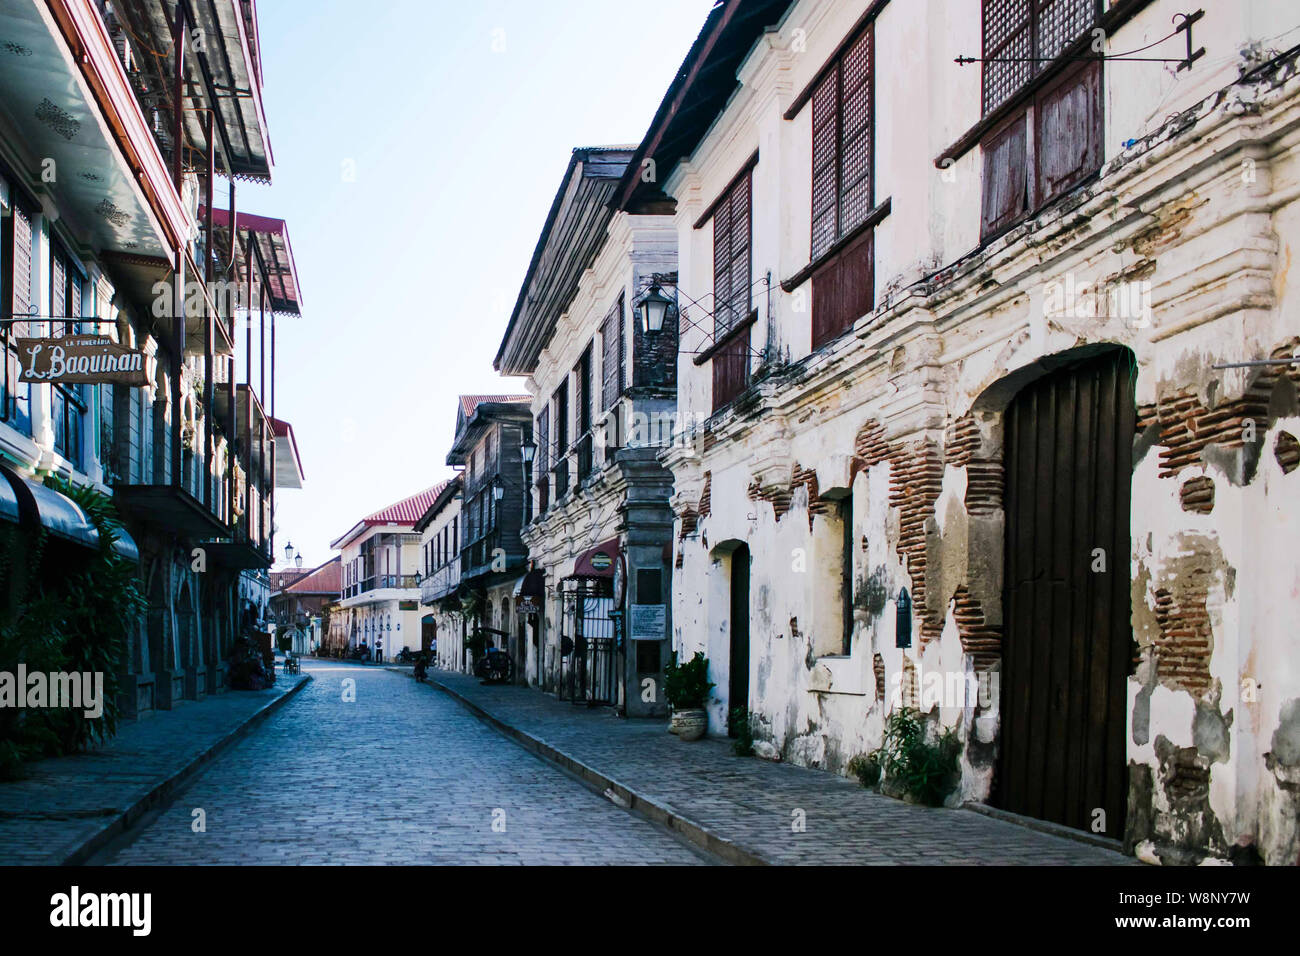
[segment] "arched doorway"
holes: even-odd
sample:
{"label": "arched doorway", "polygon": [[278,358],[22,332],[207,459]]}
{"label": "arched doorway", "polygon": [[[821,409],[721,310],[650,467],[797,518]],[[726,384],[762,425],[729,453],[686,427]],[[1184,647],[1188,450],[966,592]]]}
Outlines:
{"label": "arched doorway", "polygon": [[1127,786],[1125,734],[1126,684],[1132,658],[1129,581],[1130,492],[1136,412],[1134,397],[1136,367],[1129,351],[1115,348],[1062,365],[1018,391],[1004,414],[1005,526],[1004,633],[1000,697],[1001,733],[995,802],[1006,810],[1116,837],[1122,833]]}

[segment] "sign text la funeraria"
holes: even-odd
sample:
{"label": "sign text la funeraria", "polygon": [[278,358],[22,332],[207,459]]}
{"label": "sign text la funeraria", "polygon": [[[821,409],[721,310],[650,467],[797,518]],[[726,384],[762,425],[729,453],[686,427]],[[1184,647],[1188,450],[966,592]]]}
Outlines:
{"label": "sign text la funeraria", "polygon": [[144,353],[123,346],[106,337],[94,335],[71,335],[58,338],[18,339],[19,353],[25,358],[19,381],[30,383],[46,382],[68,384],[93,383],[112,383],[135,386],[150,385]]}

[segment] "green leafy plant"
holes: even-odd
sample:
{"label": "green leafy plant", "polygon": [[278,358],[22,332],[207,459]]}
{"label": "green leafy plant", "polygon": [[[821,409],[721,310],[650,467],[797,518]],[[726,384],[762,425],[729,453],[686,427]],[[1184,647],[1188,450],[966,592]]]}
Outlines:
{"label": "green leafy plant", "polygon": [[933,744],[928,742],[922,717],[914,708],[902,708],[891,713],[887,719],[882,747],[868,756],[876,759],[889,786],[919,803],[938,807],[958,785],[960,744],[954,730],[944,731]]}
{"label": "green leafy plant", "polygon": [[702,652],[696,651],[691,660],[680,666],[677,661],[677,655],[674,651],[666,670],[664,682],[664,691],[667,702],[675,710],[698,708],[702,707],[711,689],[716,685],[708,680],[708,661]]}
{"label": "green leafy plant", "polygon": [[857,755],[850,759],[848,766],[849,772],[857,778],[863,787],[872,788],[880,782],[882,772],[880,764],[879,751],[870,753]]}
{"label": "green leafy plant", "polygon": [[487,643],[487,637],[484,631],[476,629],[465,636],[464,641],[464,647],[471,651],[473,658],[477,659],[482,656],[486,649]]}
{"label": "green leafy plant", "polygon": [[103,710],[99,718],[87,717],[81,708],[0,709],[0,780],[22,775],[22,762],[39,757],[70,753],[110,738],[115,732],[120,713],[118,687],[130,630],[136,626],[145,606],[135,565],[112,550],[120,534],[120,522],[110,499],[94,490],[49,476],[44,483],[77,503],[99,534],[98,550],[54,551],[43,528],[33,534],[12,526],[0,527],[0,593],[6,597],[6,611],[0,615],[0,670],[14,672],[20,662],[30,671],[103,674]]}
{"label": "green leafy plant", "polygon": [[747,708],[732,708],[729,713],[729,735],[735,738],[733,744],[733,751],[738,756],[752,756],[754,752],[754,739],[752,733],[751,716]]}

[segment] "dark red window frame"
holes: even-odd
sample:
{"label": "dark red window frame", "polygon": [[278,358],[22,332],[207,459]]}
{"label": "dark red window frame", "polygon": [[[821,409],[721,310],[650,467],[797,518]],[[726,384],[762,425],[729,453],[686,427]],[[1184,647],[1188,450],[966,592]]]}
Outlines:
{"label": "dark red window frame", "polygon": [[715,412],[727,405],[749,386],[749,319],[752,309],[752,166],[748,166],[730,185],[713,207],[714,317],[714,351],[711,359],[712,381],[712,405]]}
{"label": "dark red window frame", "polygon": [[[987,241],[1083,182],[1101,167],[1104,124],[1101,61],[1084,61],[1059,73],[1037,89],[981,139],[983,170],[981,209],[981,239]],[[1102,10],[1099,0],[982,0],[982,108],[986,117],[1036,84],[1052,63],[1098,23]]]}
{"label": "dark red window frame", "polygon": [[847,331],[856,320],[874,308],[874,247],[871,229],[864,229],[874,209],[874,20],[861,27],[829,64],[812,89],[812,205],[811,258],[814,263],[813,282],[812,349],[818,349]]}

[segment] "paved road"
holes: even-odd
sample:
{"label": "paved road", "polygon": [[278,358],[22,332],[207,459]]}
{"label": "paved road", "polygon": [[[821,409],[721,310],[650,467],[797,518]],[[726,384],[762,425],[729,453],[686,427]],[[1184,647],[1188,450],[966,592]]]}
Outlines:
{"label": "paved road", "polygon": [[[153,864],[420,864],[443,863],[530,864],[695,864],[707,862],[666,830],[623,811],[490,729],[452,700],[399,675],[378,668],[306,661],[303,668],[315,679],[252,735],[216,760],[162,812],[142,826],[128,845],[111,848],[96,863]],[[355,702],[344,701],[344,681],[355,680]],[[205,832],[194,832],[195,810],[202,810]]]}

